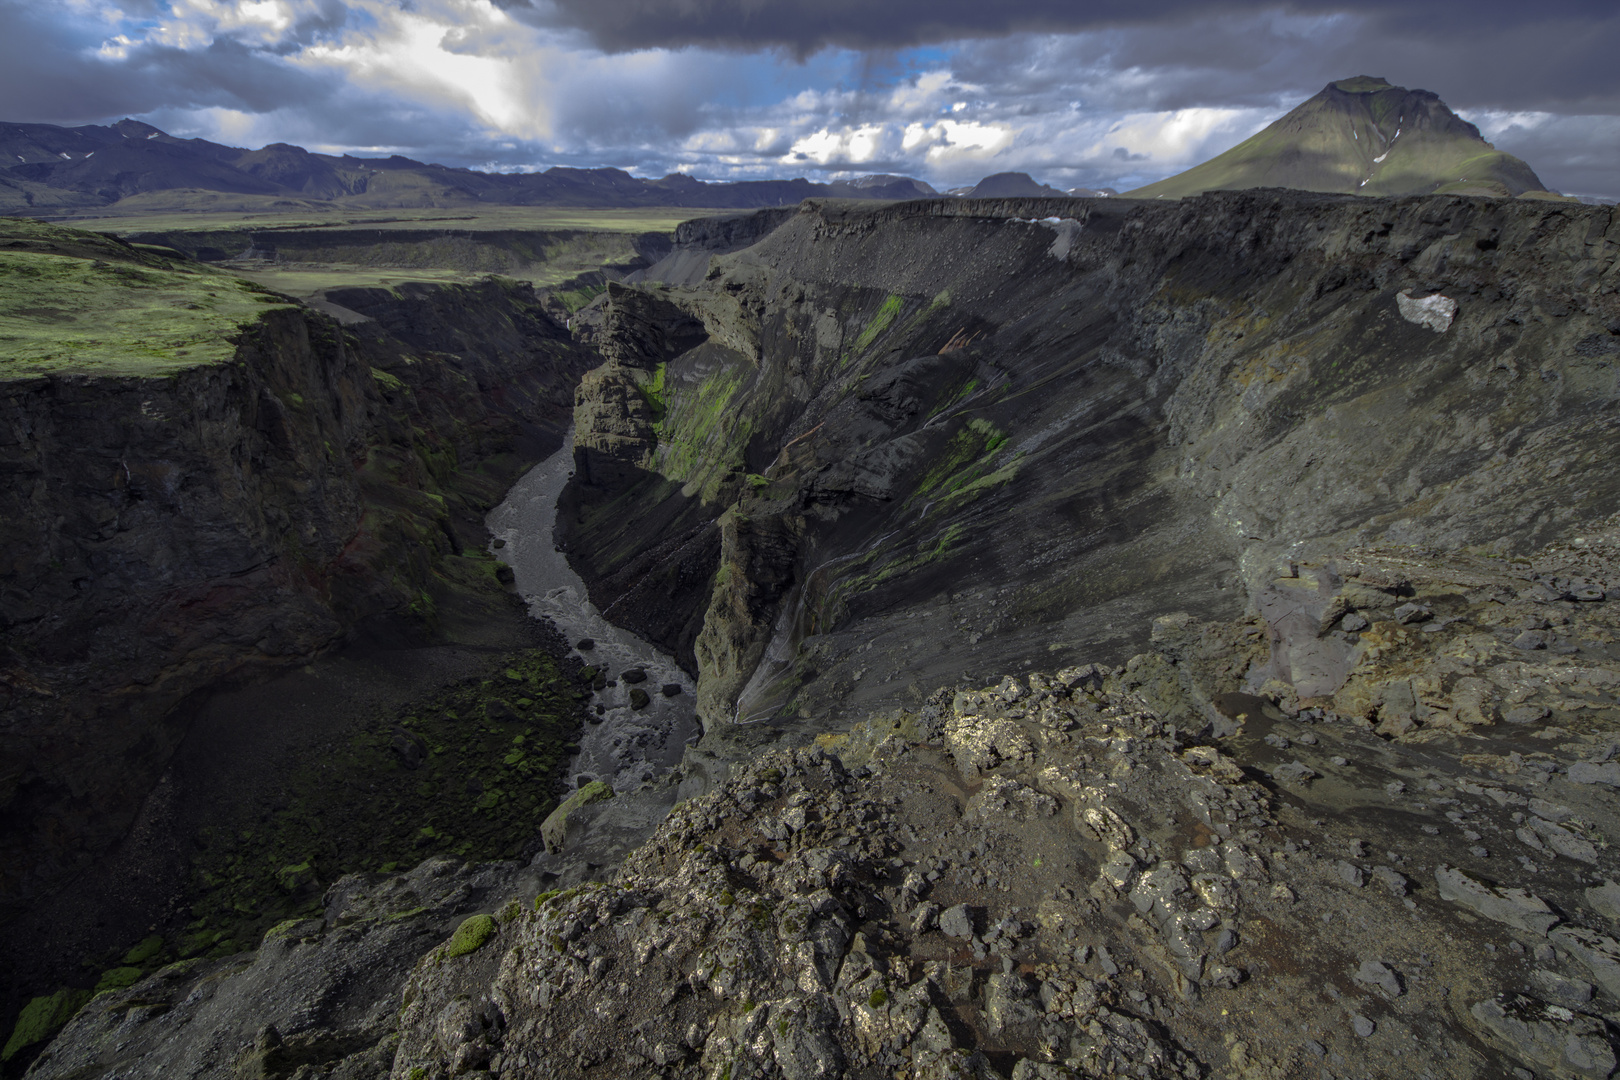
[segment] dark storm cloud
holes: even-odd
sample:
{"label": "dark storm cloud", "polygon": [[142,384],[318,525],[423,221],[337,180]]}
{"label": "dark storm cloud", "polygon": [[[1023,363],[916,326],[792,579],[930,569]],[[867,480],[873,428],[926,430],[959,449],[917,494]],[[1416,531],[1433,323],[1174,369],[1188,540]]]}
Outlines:
{"label": "dark storm cloud", "polygon": [[[1206,0],[894,0],[877,4],[864,0],[493,0],[516,17],[541,25],[574,28],[608,51],[695,46],[728,49],[785,49],[801,57],[825,47],[888,49],[1033,32],[1079,33],[1110,40],[1116,51],[1106,59],[1115,70],[1140,65],[1167,75],[1139,107],[1174,108],[1198,104],[1241,104],[1274,99],[1280,86],[1299,89],[1358,72],[1385,75],[1400,84],[1441,88],[1455,104],[1506,108],[1596,106],[1606,111],[1620,107],[1620,15],[1612,2],[1556,0],[1527,5],[1519,0],[1357,0],[1305,0],[1284,4],[1238,0],[1211,3]],[[1277,42],[1253,29],[1271,13],[1294,17],[1344,18],[1336,36]],[[1266,45],[1282,45],[1284,55],[1266,51]],[[1212,72],[1222,76],[1213,86],[1205,77]]]}
{"label": "dark storm cloud", "polygon": [[1082,86],[1089,104],[1105,107],[1166,110],[1199,106],[1248,107],[1313,93],[1329,82],[1355,74],[1381,75],[1397,85],[1435,90],[1453,107],[1620,113],[1620,13],[1601,19],[1552,21],[1516,26],[1399,25],[1394,17],[1373,20],[1357,17],[1304,17],[1262,12],[1239,17],[1195,18],[1176,25],[1105,31],[1057,38],[1039,64],[1031,64],[1029,39],[1013,37],[967,43],[953,61],[953,72],[964,81],[997,85],[1003,92],[1034,96]]}
{"label": "dark storm cloud", "polygon": [[1282,7],[1299,14],[1387,15],[1412,25],[1447,23],[1452,33],[1476,25],[1510,26],[1551,18],[1586,18],[1612,15],[1612,4],[1583,0],[1547,0],[1533,5],[1514,0],[1431,0],[1417,5],[1408,0],[1300,0],[1284,5],[1246,0],[890,0],[882,4],[867,0],[493,0],[514,15],[550,25],[573,27],[587,32],[599,46],[610,51],[697,45],[748,49],[783,47],[805,54],[830,45],[857,49],[891,48],[1020,32],[1076,32]]}
{"label": "dark storm cloud", "polygon": [[221,35],[204,49],[184,50],[158,44],[132,44],[122,58],[106,57],[95,51],[103,44],[104,34],[52,16],[47,6],[0,0],[0,96],[7,118],[72,124],[91,119],[144,113],[161,108],[221,107],[259,112],[322,101],[333,91],[333,80],[314,76],[281,62],[277,57]]}

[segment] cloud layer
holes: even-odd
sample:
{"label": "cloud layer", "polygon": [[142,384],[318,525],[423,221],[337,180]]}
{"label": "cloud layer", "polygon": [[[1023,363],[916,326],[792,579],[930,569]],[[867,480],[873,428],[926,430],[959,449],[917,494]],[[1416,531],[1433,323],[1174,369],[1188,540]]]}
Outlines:
{"label": "cloud layer", "polygon": [[710,179],[906,173],[949,188],[997,171],[1024,170],[1055,186],[1136,186],[1176,172],[1236,143],[1333,79],[1364,73],[1437,92],[1502,148],[1526,158],[1552,188],[1620,197],[1620,13],[1588,3],[1310,3],[1290,4],[1036,0],[997,4],[959,0],[678,0],[58,0],[0,0],[0,95],[7,119],[74,124],[137,116],[173,132],[251,147],[279,140],[331,151],[387,152],[488,169],[610,164],[653,176],[677,169]]}

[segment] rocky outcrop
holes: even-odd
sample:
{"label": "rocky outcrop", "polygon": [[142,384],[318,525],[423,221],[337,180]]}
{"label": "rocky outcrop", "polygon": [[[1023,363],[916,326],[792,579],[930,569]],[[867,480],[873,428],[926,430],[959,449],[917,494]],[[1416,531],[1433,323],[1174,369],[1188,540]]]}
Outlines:
{"label": "rocky outcrop", "polygon": [[[91,1002],[39,1059],[32,1076],[314,1075],[442,1080],[457,1076],[1010,1078],[1288,1076],[1321,1071],[1469,1078],[1513,1067],[1554,1078],[1610,1078],[1618,1067],[1620,862],[1606,840],[1620,824],[1612,797],[1620,655],[1594,650],[1522,682],[1539,717],[1481,724],[1427,717],[1419,737],[1384,738],[1355,710],[1245,692],[1245,672],[1268,657],[1266,619],[1203,620],[1174,611],[1154,620],[1151,648],[1116,666],[1090,664],[963,683],[794,749],[775,748],[702,777],[700,753],[662,789],[692,793],[623,864],[577,886],[549,890],[531,868],[431,860],[407,875],[350,875],[325,894],[322,915],[275,927],[252,953],[173,966]],[[1360,550],[1338,552],[1343,598],[1311,613],[1324,636],[1364,617],[1362,662],[1423,686],[1466,688],[1458,664],[1492,666],[1491,652],[1525,650],[1501,637],[1529,609],[1575,639],[1613,638],[1617,605],[1590,590],[1620,563],[1620,535],[1611,524],[1576,544],[1535,552],[1529,572],[1505,560]],[[1404,604],[1430,608],[1431,622],[1401,622]],[[1468,580],[1469,589],[1444,600],[1433,582]],[[1335,575],[1302,563],[1297,581]],[[575,806],[609,793],[593,784]]]}
{"label": "rocky outcrop", "polygon": [[672,248],[651,265],[628,275],[625,280],[630,283],[657,282],[673,285],[692,285],[700,283],[707,276],[713,256],[728,254],[756,243],[797,212],[799,208],[795,205],[761,210],[751,213],[705,217],[682,223],[676,228]]}
{"label": "rocky outcrop", "polygon": [[[709,716],[722,715],[736,703],[745,685],[759,667],[781,599],[793,582],[794,553],[805,522],[793,515],[748,517],[732,512],[719,520],[720,542],[719,566],[702,629],[694,648],[704,679],[699,690],[698,709]],[[740,714],[732,718],[742,722],[750,718]]]}
{"label": "rocky outcrop", "polygon": [[[352,1079],[386,1076],[395,1054],[399,988],[418,956],[484,911],[500,911],[512,897],[532,895],[539,886],[531,871],[517,864],[466,865],[450,858],[434,858],[405,874],[353,874],[332,885],[315,914],[274,927],[255,950],[222,959],[180,961],[124,989],[100,995],[84,1009],[31,1067],[29,1076],[49,1078],[115,1073],[131,1078],[230,1076],[269,1078],[299,1074]],[[476,937],[477,923],[461,939],[460,965],[466,965],[490,939]]]}
{"label": "rocky outcrop", "polygon": [[7,906],[37,898],[125,829],[185,729],[187,701],[212,687],[259,678],[343,641],[367,620],[392,619],[429,635],[446,590],[499,591],[495,563],[482,552],[481,516],[523,466],[559,443],[574,382],[589,362],[521,286],[426,287],[408,295],[354,292],[342,301],[376,317],[344,329],[312,311],[280,307],[244,329],[229,363],[191,367],[169,377],[48,375],[0,382],[0,441],[8,480],[0,494],[0,526],[11,560],[0,579],[0,689],[6,774],[0,781],[3,827],[0,896]]}
{"label": "rocky outcrop", "polygon": [[[1590,864],[1516,840],[1517,823],[1562,821],[1594,837],[1615,827],[1614,806],[1577,776],[1577,766],[1612,752],[1612,720],[1596,735],[1542,726],[1533,765],[1515,726],[1419,745],[1383,742],[1357,718],[1318,708],[1279,708],[1236,689],[1255,636],[1251,620],[1212,624],[1175,613],[1155,626],[1159,647],[1115,668],[1087,665],[942,691],[916,709],[870,717],[847,732],[744,763],[713,792],[679,805],[648,843],[605,881],[541,895],[500,927],[501,960],[455,961],[443,945],[416,965],[405,992],[392,1078],[443,1078],[482,1068],[494,1076],[901,1077],[1286,1076],[1321,1070],[1472,1078],[1509,1063],[1552,1077],[1609,1077],[1617,1068],[1611,931],[1600,891],[1582,889]],[[1406,656],[1409,671],[1440,672],[1448,658]],[[1618,868],[1607,848],[1596,854],[1598,877]]]}
{"label": "rocky outcrop", "polygon": [[[718,259],[702,286],[658,290],[656,304],[610,325],[660,351],[654,408],[636,422],[635,469],[611,479],[584,465],[560,534],[601,607],[626,601],[616,570],[638,560],[668,523],[800,518],[789,566],[752,591],[724,576],[748,571],[737,558],[718,557],[719,589],[691,593],[651,636],[704,615],[706,640],[726,643],[699,688],[712,742],[742,713],[813,733],[916,696],[963,671],[997,670],[1048,648],[1062,656],[1122,658],[1144,644],[1144,628],[1166,609],[1219,618],[1283,597],[1271,584],[1292,564],[1357,545],[1391,543],[1512,555],[1578,535],[1620,506],[1610,469],[1620,324],[1610,210],[1471,198],[1362,199],[1256,191],[1208,195],[1173,206],[1118,200],[936,200],[879,207],[810,202],[752,246]],[[1300,694],[1335,693],[1352,666],[1344,650],[1299,642]],[[666,329],[686,318],[701,320],[706,340],[668,358]],[[597,413],[581,402],[580,445],[589,445]],[[1451,316],[1410,321],[1411,303]]]}

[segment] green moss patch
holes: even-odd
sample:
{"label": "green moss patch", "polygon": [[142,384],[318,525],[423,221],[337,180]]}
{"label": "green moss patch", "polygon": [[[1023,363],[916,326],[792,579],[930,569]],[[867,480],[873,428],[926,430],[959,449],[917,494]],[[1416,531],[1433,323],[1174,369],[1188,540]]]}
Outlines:
{"label": "green moss patch", "polygon": [[445,947],[444,954],[446,958],[454,958],[469,954],[483,947],[496,933],[496,925],[492,916],[487,914],[478,914],[470,917],[460,924]]}
{"label": "green moss patch", "polygon": [[166,257],[150,249],[138,249],[95,234],[20,219],[0,218],[0,379],[67,373],[161,377],[195,366],[223,363],[234,356],[237,336],[269,309],[288,305],[285,299],[258,286],[183,259]]}
{"label": "green moss patch", "polygon": [[881,335],[891,326],[904,307],[904,299],[897,295],[889,295],[871,320],[856,339],[851,352],[851,356],[859,356]]}
{"label": "green moss patch", "polygon": [[144,973],[141,968],[133,966],[121,966],[110,969],[102,974],[95,987],[95,994],[111,990],[123,989],[133,985],[141,979]]}
{"label": "green moss patch", "polygon": [[151,935],[139,943],[127,952],[123,958],[123,962],[128,965],[143,965],[154,959],[162,953],[164,946],[164,938],[160,935]]}
{"label": "green moss patch", "polygon": [[9,1061],[22,1051],[48,1039],[68,1023],[92,996],[87,990],[63,989],[53,994],[33,998],[24,1006],[0,1055],[0,1061]]}
{"label": "green moss patch", "polygon": [[908,506],[934,500],[945,506],[963,496],[973,496],[984,490],[1010,481],[1016,474],[1019,454],[1001,462],[997,457],[1007,444],[1007,436],[986,419],[974,418],[958,431],[921,479],[908,500]]}

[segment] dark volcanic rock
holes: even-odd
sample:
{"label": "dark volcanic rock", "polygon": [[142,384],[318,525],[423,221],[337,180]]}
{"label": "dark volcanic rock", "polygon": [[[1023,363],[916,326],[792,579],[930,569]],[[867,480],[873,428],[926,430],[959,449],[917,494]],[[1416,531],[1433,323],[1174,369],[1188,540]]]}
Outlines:
{"label": "dark volcanic rock", "polygon": [[[625,358],[586,377],[576,411],[578,472],[558,532],[598,605],[697,665],[699,705],[711,742],[750,738],[731,722],[768,719],[812,733],[845,725],[867,709],[911,703],[928,685],[1045,656],[1122,659],[1141,646],[1152,618],[1169,610],[1229,618],[1253,601],[1267,613],[1272,670],[1254,672],[1253,689],[1276,677],[1302,697],[1335,693],[1357,661],[1362,622],[1390,617],[1413,632],[1447,634],[1443,608],[1368,580],[1341,591],[1323,554],[1359,544],[1476,545],[1506,555],[1575,536],[1620,508],[1620,487],[1608,465],[1616,368],[1584,345],[1614,317],[1615,295],[1583,285],[1615,273],[1610,209],[1459,197],[1375,200],[1267,191],[1213,194],[1171,205],[1118,200],[935,200],[880,206],[809,202],[752,246],[718,258],[700,286],[653,290],[643,302],[621,289],[607,309],[607,334]],[[1421,691],[1391,686],[1374,707],[1392,726],[1423,724]],[[1410,320],[1411,301],[1438,294],[1460,305],[1443,332]],[[1606,581],[1542,583],[1548,598],[1597,595]],[[1547,652],[1579,644],[1537,628]],[[672,356],[697,319],[704,339]],[[1291,576],[1302,559],[1320,569]]]}
{"label": "dark volcanic rock", "polygon": [[[434,943],[449,938],[447,951],[455,952],[462,934],[452,934],[471,912],[499,912],[513,895],[532,895],[539,883],[516,864],[463,865],[452,859],[431,859],[407,874],[350,875],[328,890],[320,912],[273,928],[255,951],[223,959],[176,963],[123,990],[94,999],[35,1063],[28,1075],[45,1078],[115,1074],[131,1079],[189,1076],[278,1076],[309,1068],[323,1076],[380,1078],[388,1076],[394,1058],[399,987],[407,972]],[[489,963],[501,947],[499,929],[454,961],[461,967]]]}
{"label": "dark volcanic rock", "polygon": [[[405,992],[394,1075],[452,1076],[461,1045],[438,1020],[459,1001],[502,1022],[469,1030],[503,1071],[552,1076],[874,1075],[880,1070],[910,1077],[1197,1076],[1240,1067],[1249,1075],[1292,1075],[1329,1056],[1379,1075],[1480,1076],[1508,1061],[1558,1077],[1606,1077],[1613,1071],[1616,1038],[1575,964],[1604,963],[1601,933],[1552,934],[1579,958],[1527,980],[1521,957],[1554,957],[1544,920],[1527,922],[1529,869],[1495,864],[1491,886],[1446,866],[1454,841],[1413,827],[1433,820],[1501,835],[1548,775],[1493,768],[1477,783],[1456,743],[1388,744],[1346,720],[1253,720],[1216,747],[1167,717],[1205,715],[1229,676],[1222,665],[1179,665],[1163,654],[1141,654],[1119,669],[1073,668],[934,695],[919,710],[876,716],[814,749],[772,753],[742,766],[712,793],[684,803],[608,881],[544,895],[503,934],[500,966],[418,965]],[[1273,751],[1263,736],[1268,725],[1316,737],[1302,746],[1323,769],[1351,754],[1369,774],[1424,784],[1425,803],[1397,803],[1338,769],[1340,789],[1280,795],[1252,778]],[[1356,888],[1331,852],[1386,859],[1442,879],[1441,892]],[[1534,886],[1581,920],[1580,873],[1565,865],[1536,871]],[[1188,625],[1205,641],[1241,639],[1246,624]],[[1614,823],[1614,807],[1587,800],[1579,814]],[[1474,762],[1499,744],[1482,736],[1466,746]],[[1595,745],[1579,739],[1558,747],[1555,763]]]}
{"label": "dark volcanic rock", "polygon": [[69,875],[80,852],[102,850],[125,830],[187,727],[188,699],[213,687],[263,678],[342,643],[362,625],[431,640],[438,602],[452,590],[504,605],[504,590],[484,548],[482,517],[521,469],[559,444],[577,376],[591,360],[544,313],[526,285],[490,284],[352,291],[344,299],[376,318],[346,331],[314,311],[276,308],[243,330],[231,363],[194,367],[165,378],[81,375],[0,380],[0,448],[10,480],[0,487],[0,539],[15,556],[0,575],[0,753],[10,765],[0,786],[0,914],[43,894]]}

